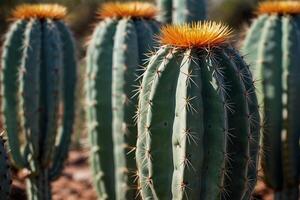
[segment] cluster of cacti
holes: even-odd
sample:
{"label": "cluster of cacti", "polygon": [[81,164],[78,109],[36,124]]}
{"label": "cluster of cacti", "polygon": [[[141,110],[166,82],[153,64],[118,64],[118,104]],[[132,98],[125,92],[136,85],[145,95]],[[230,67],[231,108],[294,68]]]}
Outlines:
{"label": "cluster of cacti", "polygon": [[152,50],[154,43],[154,35],[158,32],[159,28],[158,22],[153,19],[156,13],[155,7],[147,3],[142,3],[135,2],[131,3],[109,3],[102,6],[100,12],[100,18],[103,19],[96,27],[91,39],[88,49],[87,58],[87,108],[88,132],[91,144],[91,162],[94,179],[94,184],[98,193],[99,199],[134,199],[136,194],[136,188],[133,176],[136,170],[136,163],[133,150],[136,143],[137,131],[136,125],[133,118],[135,114],[137,102],[137,98],[133,91],[137,89],[135,81],[142,68],[141,66],[145,62],[147,50]]}
{"label": "cluster of cacti", "polygon": [[160,12],[158,17],[159,21],[160,21],[164,23],[176,23],[191,22],[195,21],[204,20],[206,17],[206,0],[157,0],[157,5]]}
{"label": "cluster of cacti", "polygon": [[67,154],[72,130],[74,114],[74,91],[76,75],[76,63],[74,53],[74,46],[72,36],[62,20],[66,13],[66,9],[58,5],[49,5],[24,5],[16,8],[13,14],[14,21],[7,34],[3,48],[1,81],[3,102],[2,109],[2,115],[7,134],[10,151],[14,164],[19,168],[27,172],[27,185],[28,199],[51,199],[51,191],[50,182],[58,177]]}
{"label": "cluster of cacti", "polygon": [[10,168],[8,164],[8,159],[7,154],[5,148],[4,141],[5,141],[3,137],[1,135],[0,137],[0,199],[3,200],[8,200],[11,198],[9,197],[10,193],[12,180],[11,177]]}
{"label": "cluster of cacti", "polygon": [[[87,128],[91,149],[90,159],[94,185],[100,200],[152,199],[157,200],[179,199],[208,200],[215,199],[250,200],[257,181],[258,168],[261,164],[265,183],[275,191],[275,199],[299,200],[300,158],[300,125],[297,121],[300,115],[300,31],[300,1],[276,1],[260,3],[258,14],[246,37],[243,48],[246,60],[229,44],[233,32],[226,25],[210,21],[198,22],[206,18],[206,0],[157,0],[157,9],[151,3],[131,2],[115,2],[102,5],[99,12],[99,21],[92,35],[87,49],[86,91],[86,106]],[[29,200],[51,199],[51,182],[59,176],[67,156],[74,122],[76,70],[75,48],[72,36],[64,22],[67,8],[54,4],[21,5],[12,12],[12,24],[5,38],[1,60],[1,82],[2,120],[7,133],[9,151],[14,165],[25,173]],[[9,199],[11,180],[3,139],[0,135],[0,199]],[[155,19],[157,15],[160,22],[178,24],[161,26]]]}
{"label": "cluster of cacti", "polygon": [[162,28],[161,43],[164,44],[150,60],[142,80],[138,109],[138,135],[136,157],[142,199],[229,199],[234,200],[249,199],[256,182],[258,144],[260,129],[258,107],[252,77],[248,67],[238,53],[226,42],[231,32],[226,26],[212,22],[205,22],[191,25],[171,26]]}
{"label": "cluster of cacti", "polygon": [[243,50],[249,63],[253,64],[253,69],[255,77],[258,81],[257,89],[259,96],[259,101],[262,106],[264,125],[262,143],[264,151],[261,162],[263,168],[264,180],[269,187],[273,188],[276,192],[276,199],[284,199],[295,200],[299,199],[300,158],[300,149],[299,145],[300,131],[299,115],[300,111],[300,35],[299,31],[300,13],[300,3],[294,1],[282,2],[266,2],[261,4],[258,10],[259,16],[254,22],[249,31],[244,44]]}

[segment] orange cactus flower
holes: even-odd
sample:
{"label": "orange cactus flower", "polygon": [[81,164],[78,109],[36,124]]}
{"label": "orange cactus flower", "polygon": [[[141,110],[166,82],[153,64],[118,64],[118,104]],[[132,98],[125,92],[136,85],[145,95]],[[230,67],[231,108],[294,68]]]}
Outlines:
{"label": "orange cactus flower", "polygon": [[257,13],[260,14],[289,14],[291,15],[300,14],[300,2],[298,1],[268,1],[264,2],[261,2],[258,7]]}
{"label": "orange cactus flower", "polygon": [[156,10],[155,6],[150,3],[134,2],[128,2],[124,3],[117,2],[113,3],[106,3],[102,5],[99,12],[99,16],[101,19],[106,18],[137,18],[150,19],[154,19],[157,13],[157,8]]}
{"label": "orange cactus flower", "polygon": [[63,19],[66,16],[67,10],[65,7],[57,4],[24,4],[15,8],[15,9],[12,13],[12,18],[15,19],[26,19],[35,18],[44,19],[48,18],[52,19],[57,20]]}
{"label": "orange cactus flower", "polygon": [[204,22],[199,22],[190,24],[176,25],[167,25],[162,28],[161,35],[159,36],[159,40],[161,44],[175,46],[173,47],[188,48],[195,48],[219,46],[227,42],[231,38],[232,34],[232,30],[227,26],[221,23],[214,22],[210,21],[206,21]]}

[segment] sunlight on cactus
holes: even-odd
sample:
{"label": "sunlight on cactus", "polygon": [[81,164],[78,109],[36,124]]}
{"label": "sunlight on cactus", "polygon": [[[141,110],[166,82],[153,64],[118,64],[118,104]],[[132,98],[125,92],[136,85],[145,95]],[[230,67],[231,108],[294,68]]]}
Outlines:
{"label": "sunlight on cactus", "polygon": [[252,69],[255,79],[258,80],[256,91],[259,97],[259,102],[261,106],[261,111],[263,119],[262,156],[261,162],[264,174],[264,182],[275,191],[276,199],[280,199],[299,200],[300,154],[299,144],[300,132],[299,114],[300,110],[300,64],[299,60],[300,50],[300,36],[299,31],[300,19],[298,14],[300,14],[300,2],[290,1],[279,1],[277,2],[264,2],[259,5],[258,10],[259,16],[254,21],[248,32],[243,45],[243,51],[246,55],[246,61],[252,64]]}
{"label": "sunlight on cactus", "polygon": [[3,105],[2,106],[2,114],[4,125],[7,130],[9,148],[14,164],[20,169],[27,171],[29,175],[26,177],[28,198],[36,200],[39,199],[51,199],[51,189],[50,182],[56,179],[61,173],[67,154],[73,129],[74,113],[74,98],[76,78],[76,69],[75,48],[72,36],[69,30],[61,19],[66,13],[66,8],[56,5],[39,5],[34,5],[17,7],[13,13],[14,20],[6,35],[2,55],[2,75],[1,73]]}
{"label": "sunlight on cactus", "polygon": [[88,130],[91,146],[91,165],[94,177],[94,184],[100,199],[134,199],[136,194],[136,188],[133,175],[136,169],[136,162],[134,156],[134,147],[136,143],[137,131],[136,125],[134,120],[135,108],[137,104],[136,85],[138,85],[137,78],[141,73],[146,57],[146,53],[154,47],[154,35],[158,33],[159,29],[159,23],[153,19],[156,12],[155,7],[148,3],[136,3],[130,3],[104,4],[100,10],[100,16],[105,19],[99,22],[95,28],[94,32],[90,39],[87,54],[87,108]]}
{"label": "sunlight on cactus", "polygon": [[[163,28],[161,39],[164,45],[149,58],[149,63],[142,77],[139,93],[138,116],[138,136],[136,150],[137,174],[140,191],[139,195],[144,199],[199,199],[203,200],[216,199],[247,199],[251,197],[257,178],[257,167],[260,129],[258,108],[252,76],[247,65],[236,50],[231,47],[228,40],[230,36],[230,30],[227,26],[213,22],[208,21],[198,24],[177,26],[168,26]],[[174,40],[177,34],[178,41]]]}

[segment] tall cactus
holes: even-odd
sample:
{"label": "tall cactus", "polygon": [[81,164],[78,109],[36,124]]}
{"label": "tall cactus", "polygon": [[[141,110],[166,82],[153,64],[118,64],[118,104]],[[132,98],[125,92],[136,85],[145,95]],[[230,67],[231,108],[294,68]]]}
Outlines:
{"label": "tall cactus", "polygon": [[63,165],[63,163],[67,156],[74,118],[74,90],[76,75],[76,63],[74,53],[74,46],[72,36],[62,20],[66,13],[66,9],[58,5],[39,4],[37,5],[23,5],[16,8],[12,14],[14,21],[9,30],[3,47],[1,80],[3,86],[2,91],[3,103],[2,108],[4,121],[8,134],[8,142],[14,163],[18,168],[23,169],[28,172],[27,185],[28,199],[51,199],[51,191],[50,182],[60,175]]}
{"label": "tall cactus", "polygon": [[11,177],[10,168],[8,164],[8,159],[6,151],[4,145],[4,139],[1,134],[0,139],[0,179],[0,199],[3,200],[9,200],[10,198],[10,192],[12,180]]}
{"label": "tall cactus", "polygon": [[248,67],[238,53],[227,42],[231,34],[230,30],[224,25],[208,21],[196,23],[163,27],[160,39],[162,46],[150,59],[147,69],[144,74],[140,90],[138,109],[138,135],[136,155],[140,188],[142,199],[193,199],[197,200],[226,199],[235,200],[250,199],[256,181],[258,152],[258,144],[260,129],[258,107],[252,77]]}
{"label": "tall cactus", "polygon": [[100,200],[111,199],[134,199],[136,194],[133,172],[137,171],[133,152],[136,141],[137,133],[136,126],[133,118],[135,114],[136,102],[136,97],[132,91],[136,90],[135,85],[136,76],[142,68],[141,66],[146,58],[145,53],[152,49],[154,44],[154,34],[156,34],[159,28],[158,23],[153,19],[156,13],[155,7],[148,3],[130,2],[132,3],[108,3],[103,5],[100,10],[100,16],[103,20],[97,26],[91,39],[87,55],[88,74],[87,93],[87,107],[88,128],[91,145],[91,163],[94,176],[94,183]]}
{"label": "tall cactus", "polygon": [[159,9],[160,9],[160,14],[158,17],[159,21],[163,22],[164,23],[178,23],[191,22],[195,21],[204,20],[206,17],[206,0],[157,0],[157,4]]}
{"label": "tall cactus", "polygon": [[[255,79],[259,80],[257,88],[259,94],[260,104],[262,105],[264,114],[263,118],[265,125],[263,131],[264,132],[262,142],[264,149],[264,155],[262,158],[262,165],[267,185],[272,188],[277,192],[277,199],[281,199],[298,200],[299,198],[300,152],[299,142],[300,136],[300,125],[299,121],[300,115],[300,62],[299,58],[300,52],[299,16],[300,12],[300,2],[290,1],[268,2],[261,3],[258,9],[259,16],[252,25],[247,35],[243,48],[249,62],[253,64],[254,68]],[[284,189],[283,193],[279,192]]]}

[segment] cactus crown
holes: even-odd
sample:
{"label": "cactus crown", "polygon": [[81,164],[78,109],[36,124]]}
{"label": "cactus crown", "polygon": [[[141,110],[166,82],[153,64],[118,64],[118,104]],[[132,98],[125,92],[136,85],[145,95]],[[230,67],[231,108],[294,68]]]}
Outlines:
{"label": "cactus crown", "polygon": [[152,19],[156,16],[157,12],[157,11],[154,5],[150,3],[134,2],[128,2],[124,3],[116,2],[114,3],[106,3],[101,6],[99,13],[99,15],[101,19],[106,18],[135,18]]}
{"label": "cactus crown", "polygon": [[159,37],[160,43],[166,45],[170,45],[175,47],[184,48],[198,48],[218,46],[222,45],[230,39],[232,34],[232,30],[227,26],[221,23],[214,22],[210,21],[206,21],[202,22],[198,22],[189,24],[188,23],[181,25],[167,25],[162,28],[161,34]]}
{"label": "cactus crown", "polygon": [[25,19],[36,18],[43,19],[48,18],[56,20],[62,19],[66,16],[67,10],[65,7],[57,4],[25,4],[18,6],[12,13],[12,18],[15,19]]}
{"label": "cactus crown", "polygon": [[300,2],[296,1],[268,1],[264,2],[261,2],[258,7],[257,12],[259,14],[289,14],[291,15],[300,14]]}

